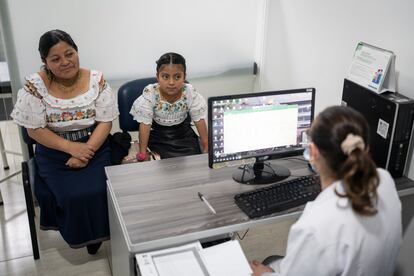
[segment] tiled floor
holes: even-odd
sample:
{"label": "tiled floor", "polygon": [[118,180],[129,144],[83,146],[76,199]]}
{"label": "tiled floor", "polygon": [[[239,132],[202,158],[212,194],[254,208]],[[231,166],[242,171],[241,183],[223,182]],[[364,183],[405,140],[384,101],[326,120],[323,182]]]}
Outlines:
{"label": "tiled floor", "polygon": [[[0,276],[19,275],[38,275],[46,276],[57,275],[61,276],[66,275],[111,275],[108,256],[108,243],[105,243],[96,256],[87,255],[86,249],[71,249],[63,240],[58,232],[52,231],[41,231],[37,228],[40,250],[40,259],[35,261],[33,258],[24,195],[22,185],[21,174],[19,174],[0,184],[4,205],[0,207]],[[270,225],[250,230],[241,242],[243,248],[248,259],[262,259],[271,254],[283,254],[285,249],[287,234],[292,221],[288,221],[275,225]],[[4,141],[7,150],[20,151],[20,143],[18,137],[18,129],[12,121],[1,121],[0,126]],[[19,169],[23,157],[7,154],[10,171],[2,171],[3,165],[1,159],[0,178]],[[243,231],[238,235],[243,236]]]}

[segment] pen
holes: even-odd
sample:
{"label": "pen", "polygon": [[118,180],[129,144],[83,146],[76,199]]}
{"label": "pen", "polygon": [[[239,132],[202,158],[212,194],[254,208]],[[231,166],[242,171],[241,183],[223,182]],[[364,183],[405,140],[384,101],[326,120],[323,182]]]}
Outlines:
{"label": "pen", "polygon": [[214,209],[204,196],[204,195],[199,192],[198,191],[198,195],[201,201],[202,200],[204,202],[213,214],[216,214],[216,211]]}

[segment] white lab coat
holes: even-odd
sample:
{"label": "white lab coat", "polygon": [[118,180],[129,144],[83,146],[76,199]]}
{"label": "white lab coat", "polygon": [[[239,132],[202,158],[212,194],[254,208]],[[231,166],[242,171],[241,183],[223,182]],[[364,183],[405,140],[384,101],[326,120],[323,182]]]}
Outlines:
{"label": "white lab coat", "polygon": [[402,240],[401,204],[393,180],[387,171],[377,168],[380,180],[378,191],[378,213],[373,216],[364,216],[358,215],[352,210],[348,199],[338,197],[333,190],[343,191],[342,183],[338,181],[323,190],[315,200],[307,204],[301,217],[291,228],[289,235],[286,256],[281,260],[270,264],[276,273],[266,273],[262,276],[292,275],[297,276],[306,275],[331,276],[335,275],[348,276],[368,275],[383,276],[392,275],[395,267],[395,263]]}

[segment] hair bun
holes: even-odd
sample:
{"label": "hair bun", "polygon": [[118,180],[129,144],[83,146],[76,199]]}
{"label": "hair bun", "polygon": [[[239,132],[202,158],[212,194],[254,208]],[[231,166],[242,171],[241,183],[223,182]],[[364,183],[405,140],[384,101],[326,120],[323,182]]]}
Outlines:
{"label": "hair bun", "polygon": [[357,148],[364,150],[365,148],[365,144],[361,136],[350,133],[347,136],[343,141],[341,144],[341,148],[344,154],[348,156]]}

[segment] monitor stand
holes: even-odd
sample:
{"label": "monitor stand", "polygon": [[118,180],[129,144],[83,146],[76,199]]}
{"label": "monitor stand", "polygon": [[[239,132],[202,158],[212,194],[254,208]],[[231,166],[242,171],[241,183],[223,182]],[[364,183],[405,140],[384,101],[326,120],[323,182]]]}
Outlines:
{"label": "monitor stand", "polygon": [[270,162],[265,162],[261,160],[256,159],[256,162],[252,165],[250,164],[239,167],[237,171],[233,175],[233,179],[238,182],[244,184],[265,184],[274,183],[282,180],[290,176],[290,170],[285,167],[280,165],[270,164]]}

